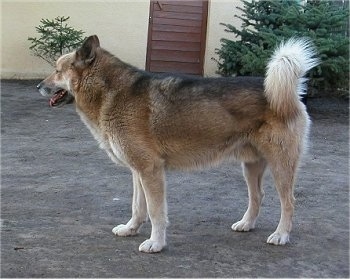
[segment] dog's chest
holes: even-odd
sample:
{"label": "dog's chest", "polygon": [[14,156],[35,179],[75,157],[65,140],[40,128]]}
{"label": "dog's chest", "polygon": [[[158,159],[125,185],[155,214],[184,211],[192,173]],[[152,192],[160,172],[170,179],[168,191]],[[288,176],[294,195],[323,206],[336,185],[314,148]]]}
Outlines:
{"label": "dog's chest", "polygon": [[116,141],[109,138],[108,135],[104,134],[98,126],[94,122],[90,120],[86,114],[78,108],[77,107],[77,111],[82,121],[88,128],[98,143],[100,148],[106,151],[109,157],[116,163],[120,165],[126,166],[128,165],[125,158],[124,153],[121,148],[120,145],[116,143]]}

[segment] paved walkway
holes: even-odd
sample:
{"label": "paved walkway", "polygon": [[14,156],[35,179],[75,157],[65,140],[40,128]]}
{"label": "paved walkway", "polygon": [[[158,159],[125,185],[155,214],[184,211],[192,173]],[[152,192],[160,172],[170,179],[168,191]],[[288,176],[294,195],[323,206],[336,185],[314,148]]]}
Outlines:
{"label": "paved walkway", "polygon": [[274,231],[279,219],[280,209],[278,198],[269,174],[264,178],[266,195],[257,228],[249,233],[234,233],[229,227],[243,215],[247,204],[247,192],[239,164],[226,164],[215,169],[190,173],[171,172],[167,175],[170,225],[168,231],[168,247],[163,253],[152,255],[138,253],[138,245],[150,235],[150,225],[146,224],[139,236],[127,238],[116,238],[110,230],[116,225],[127,221],[131,212],[131,175],[127,169],[115,166],[100,149],[71,106],[55,109],[48,108],[48,102],[35,91],[35,82],[13,82],[3,81],[1,91],[1,175],[1,277],[349,277],[349,202],[348,105],[346,101],[309,99],[309,110],[313,121],[310,150],[303,163],[296,186],[296,211],[290,245],[277,247],[265,244],[267,236]]}

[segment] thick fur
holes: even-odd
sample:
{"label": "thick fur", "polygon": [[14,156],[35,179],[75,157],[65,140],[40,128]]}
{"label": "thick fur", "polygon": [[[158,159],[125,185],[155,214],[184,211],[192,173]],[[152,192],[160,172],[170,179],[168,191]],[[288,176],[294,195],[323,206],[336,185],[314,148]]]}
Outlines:
{"label": "thick fur", "polygon": [[308,71],[319,64],[319,59],[312,57],[316,54],[309,40],[292,38],[284,44],[283,42],[277,49],[268,64],[265,81],[265,94],[272,110],[273,110],[282,118],[287,119],[292,119],[298,114],[301,109],[299,99],[299,95],[303,93],[304,89],[305,79],[302,78]]}
{"label": "thick fur", "polygon": [[263,78],[244,77],[230,78],[199,78],[184,76],[153,74],[139,70],[123,62],[100,47],[98,36],[91,36],[86,40],[81,48],[60,58],[55,72],[37,86],[42,93],[53,93],[59,89],[67,90],[75,99],[77,111],[100,145],[114,162],[130,167],[133,177],[133,187],[132,216],[128,223],[113,228],[113,233],[119,236],[136,235],[149,215],[152,226],[151,237],[140,245],[139,250],[148,253],[161,251],[166,244],[167,209],[165,179],[165,169],[195,169],[216,165],[222,161],[234,159],[242,161],[243,170],[249,192],[249,200],[248,209],[241,220],[232,225],[233,231],[248,231],[254,228],[263,196],[262,179],[266,166],[270,168],[280,197],[281,207],[281,218],[276,230],[266,241],[271,244],[282,245],[288,242],[291,229],[294,206],[293,187],[299,160],[304,148],[310,122],[304,106],[298,99],[302,89],[303,76],[307,70],[316,65],[317,60],[313,59],[314,52],[309,42],[303,39],[293,39],[278,47],[268,64],[265,85]]}

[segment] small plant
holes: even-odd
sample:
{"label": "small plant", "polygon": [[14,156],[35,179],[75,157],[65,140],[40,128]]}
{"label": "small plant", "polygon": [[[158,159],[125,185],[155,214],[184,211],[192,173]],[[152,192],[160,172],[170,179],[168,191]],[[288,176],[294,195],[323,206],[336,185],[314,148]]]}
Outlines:
{"label": "small plant", "polygon": [[68,25],[67,22],[70,17],[59,16],[52,20],[46,19],[40,19],[41,25],[35,28],[40,35],[40,38],[32,37],[27,38],[31,43],[29,49],[32,51],[33,55],[41,58],[53,66],[54,66],[55,62],[62,54],[70,52],[80,46],[85,37],[83,37],[84,32],[81,30],[76,30]]}

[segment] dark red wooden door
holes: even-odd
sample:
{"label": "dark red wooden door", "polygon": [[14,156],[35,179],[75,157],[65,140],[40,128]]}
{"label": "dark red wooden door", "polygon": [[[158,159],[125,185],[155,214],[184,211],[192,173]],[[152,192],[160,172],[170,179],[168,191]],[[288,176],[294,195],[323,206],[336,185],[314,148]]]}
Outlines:
{"label": "dark red wooden door", "polygon": [[206,38],[206,34],[208,6],[208,2],[199,0],[195,1],[155,1],[151,0],[150,7],[150,15],[147,52],[146,69],[152,72],[174,72],[198,75],[203,75],[204,58]]}

